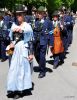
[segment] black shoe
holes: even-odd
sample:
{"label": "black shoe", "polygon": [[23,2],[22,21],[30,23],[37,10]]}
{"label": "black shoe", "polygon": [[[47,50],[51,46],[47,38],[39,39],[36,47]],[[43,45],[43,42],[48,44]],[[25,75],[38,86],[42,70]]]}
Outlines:
{"label": "black shoe", "polygon": [[29,88],[28,90],[24,90],[23,92],[23,96],[27,96],[32,95],[31,90]]}
{"label": "black shoe", "polygon": [[24,97],[23,96],[23,91],[15,91],[14,99],[15,98],[16,99]]}
{"label": "black shoe", "polygon": [[42,78],[46,76],[46,73],[44,72],[40,72],[38,78]]}
{"label": "black shoe", "polygon": [[21,96],[17,94],[13,96],[15,97],[12,99],[19,99]]}
{"label": "black shoe", "polygon": [[1,57],[0,60],[2,60]]}
{"label": "black shoe", "polygon": [[64,60],[61,60],[60,63],[63,64],[64,62]]}
{"label": "black shoe", "polygon": [[9,98],[13,98],[14,96],[14,92],[12,91],[8,91],[6,96]]}
{"label": "black shoe", "polygon": [[1,59],[1,62],[4,62],[8,59]]}
{"label": "black shoe", "polygon": [[53,65],[53,69],[56,69],[58,66],[59,65]]}
{"label": "black shoe", "polygon": [[62,60],[61,59],[60,64],[63,64],[64,62],[64,60]]}

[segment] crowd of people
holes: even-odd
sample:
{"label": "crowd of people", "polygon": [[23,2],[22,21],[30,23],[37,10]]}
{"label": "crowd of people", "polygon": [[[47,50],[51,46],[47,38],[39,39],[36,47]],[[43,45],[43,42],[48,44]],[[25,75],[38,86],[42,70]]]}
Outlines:
{"label": "crowd of people", "polygon": [[38,78],[42,78],[46,76],[46,53],[48,53],[48,49],[49,47],[53,56],[54,61],[53,62],[53,69],[56,69],[59,65],[59,63],[63,64],[66,57],[67,52],[68,48],[72,43],[73,37],[73,27],[75,23],[72,13],[66,10],[62,10],[58,12],[55,11],[52,16],[52,20],[49,19],[48,13],[45,7],[41,6],[38,9],[34,8],[32,10],[32,15],[27,15],[25,14],[25,10],[23,6],[16,8],[16,12],[13,12],[13,14],[7,13],[6,11],[5,16],[0,16],[0,58],[2,62],[8,59],[9,59],[9,67],[7,83],[7,96],[13,96],[14,98],[18,98],[23,95],[24,89],[26,93],[31,91],[32,86],[31,73],[32,72],[31,70],[33,66],[32,61],[33,63],[33,58],[34,56],[39,66],[39,73]]}

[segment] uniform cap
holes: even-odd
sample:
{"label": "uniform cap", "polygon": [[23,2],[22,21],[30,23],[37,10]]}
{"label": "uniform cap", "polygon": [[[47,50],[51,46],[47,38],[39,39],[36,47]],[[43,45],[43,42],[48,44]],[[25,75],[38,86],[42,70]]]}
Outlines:
{"label": "uniform cap", "polygon": [[25,8],[25,6],[21,5],[17,5],[15,11],[16,9],[16,13],[22,13],[26,11]]}
{"label": "uniform cap", "polygon": [[39,12],[45,12],[47,10],[46,7],[40,6],[38,9]]}
{"label": "uniform cap", "polygon": [[53,18],[54,16],[58,17],[59,16],[58,11],[55,11],[53,14]]}

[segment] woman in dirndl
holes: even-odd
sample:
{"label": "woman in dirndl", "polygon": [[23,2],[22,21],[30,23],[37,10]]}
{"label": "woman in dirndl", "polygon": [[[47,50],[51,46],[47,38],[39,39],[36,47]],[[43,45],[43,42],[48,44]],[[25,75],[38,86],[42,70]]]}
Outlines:
{"label": "woman in dirndl", "polygon": [[33,57],[33,51],[32,44],[31,42],[29,46],[29,43],[31,40],[33,36],[33,31],[30,25],[24,21],[24,7],[18,7],[16,13],[16,19],[17,17],[18,24],[13,23],[11,29],[10,33],[11,33],[10,35],[11,39],[12,40],[12,37],[15,32],[17,32],[21,34],[23,34],[23,39],[22,39],[16,43],[14,42],[16,41],[12,41],[11,41],[10,48],[13,48],[14,46],[14,51],[12,56],[9,70],[8,74],[7,85],[7,95],[8,97],[11,96],[16,99],[23,95],[23,91],[25,90],[25,91],[29,92],[29,91],[32,87],[31,72],[30,65],[30,61],[32,61]]}

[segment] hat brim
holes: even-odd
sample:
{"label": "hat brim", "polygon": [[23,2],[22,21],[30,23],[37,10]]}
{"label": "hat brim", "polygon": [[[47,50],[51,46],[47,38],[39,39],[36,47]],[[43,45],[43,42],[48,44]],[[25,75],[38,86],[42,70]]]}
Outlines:
{"label": "hat brim", "polygon": [[11,13],[15,14],[16,12],[16,14],[21,13],[26,13],[26,11],[14,11]]}
{"label": "hat brim", "polygon": [[17,11],[14,13],[25,13],[25,11]]}
{"label": "hat brim", "polygon": [[37,12],[45,12],[47,11],[41,10],[37,10]]}

